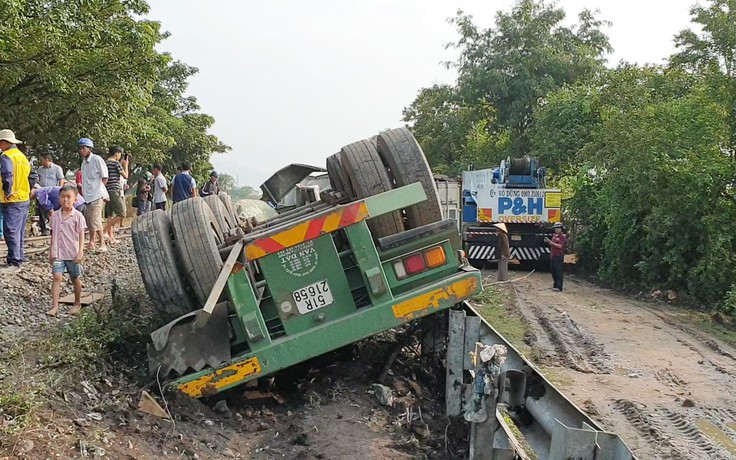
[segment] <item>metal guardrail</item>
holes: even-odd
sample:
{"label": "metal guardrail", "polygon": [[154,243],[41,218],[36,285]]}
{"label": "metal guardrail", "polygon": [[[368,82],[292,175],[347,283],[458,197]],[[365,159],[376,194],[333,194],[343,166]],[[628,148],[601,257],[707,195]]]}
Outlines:
{"label": "metal guardrail", "polygon": [[461,309],[450,311],[447,360],[446,407],[448,416],[463,416],[471,423],[470,460],[542,459],[547,460],[635,460],[636,458],[624,441],[616,434],[605,431],[549,382],[535,365],[528,360],[465,301]]}

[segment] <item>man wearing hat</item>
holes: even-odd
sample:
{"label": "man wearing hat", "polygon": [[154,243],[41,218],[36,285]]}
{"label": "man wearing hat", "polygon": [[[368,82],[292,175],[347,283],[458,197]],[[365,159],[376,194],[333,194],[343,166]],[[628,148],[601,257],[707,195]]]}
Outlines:
{"label": "man wearing hat", "polygon": [[8,251],[7,257],[8,271],[18,271],[25,258],[23,251],[24,239],[30,204],[30,189],[29,176],[31,172],[31,166],[25,155],[15,145],[21,143],[10,129],[2,129],[0,133],[0,173],[2,184],[0,188],[0,200],[3,216],[3,233]]}
{"label": "man wearing hat", "polygon": [[219,175],[215,170],[210,173],[210,181],[206,182],[203,186],[201,190],[201,196],[218,195],[220,193],[218,179]]}
{"label": "man wearing hat", "polygon": [[105,201],[110,199],[105,185],[109,176],[106,163],[101,157],[93,153],[94,143],[90,138],[83,138],[78,141],[78,150],[82,159],[81,170],[82,174],[81,178],[82,190],[86,205],[84,214],[89,232],[89,251],[95,251],[95,237],[99,238],[100,244],[100,252],[108,252],[103,236],[102,215]]}
{"label": "man wearing hat", "polygon": [[497,281],[508,281],[508,267],[510,256],[510,246],[508,236],[508,231],[506,225],[503,223],[497,223],[493,226],[497,228],[498,244],[497,248],[499,256],[498,268]]}
{"label": "man wearing hat", "polygon": [[563,273],[564,257],[567,239],[563,232],[563,227],[562,223],[558,222],[553,225],[555,234],[553,236],[551,240],[549,238],[545,238],[545,242],[551,246],[550,263],[550,269],[553,279],[553,289],[561,292],[563,287]]}

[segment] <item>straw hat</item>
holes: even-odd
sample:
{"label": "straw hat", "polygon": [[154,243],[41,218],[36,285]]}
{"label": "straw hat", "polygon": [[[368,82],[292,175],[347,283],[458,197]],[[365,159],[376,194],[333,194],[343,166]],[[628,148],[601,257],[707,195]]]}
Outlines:
{"label": "straw hat", "polygon": [[492,225],[497,228],[501,231],[507,234],[508,234],[508,231],[506,227],[505,223],[496,223]]}
{"label": "straw hat", "polygon": [[16,138],[14,132],[9,129],[4,129],[0,130],[0,140],[4,140],[13,144],[18,144],[23,142],[21,141]]}

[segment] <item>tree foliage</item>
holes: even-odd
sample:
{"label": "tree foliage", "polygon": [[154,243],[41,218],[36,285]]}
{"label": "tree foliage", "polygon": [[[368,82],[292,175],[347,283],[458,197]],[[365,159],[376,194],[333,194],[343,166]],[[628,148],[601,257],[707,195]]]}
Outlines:
{"label": "tree foliage", "polygon": [[186,81],[196,70],[172,59],[169,55],[157,51],[155,46],[168,36],[161,32],[159,23],[143,19],[149,8],[144,0],[3,0],[4,16],[0,31],[0,124],[11,129],[30,146],[33,153],[53,153],[61,164],[69,168],[78,168],[76,141],[82,136],[93,138],[101,151],[109,144],[119,144],[134,154],[138,169],[152,162],[161,162],[170,166],[186,159],[204,171],[209,169],[209,155],[214,152],[223,152],[229,149],[206,131],[214,124],[212,117],[199,113],[195,98],[184,96],[187,85]]}
{"label": "tree foliage", "polygon": [[736,217],[736,173],[732,157],[734,100],[731,90],[734,80],[725,63],[731,35],[736,26],[723,2],[716,0],[708,7],[693,8],[693,21],[703,29],[701,36],[686,30],[675,39],[680,49],[667,67],[621,65],[593,80],[558,90],[547,97],[542,108],[536,112],[531,136],[534,153],[544,158],[558,173],[570,176],[572,198],[565,202],[568,214],[580,223],[578,243],[585,253],[584,261],[603,278],[621,286],[636,288],[651,286],[678,289],[713,307],[731,299],[736,279],[736,238],[729,227]]}
{"label": "tree foliage", "polygon": [[575,222],[577,245],[583,263],[605,280],[622,287],[641,289],[651,287],[676,289],[709,306],[720,306],[727,312],[736,313],[736,235],[731,227],[736,219],[736,0],[711,0],[691,8],[692,26],[675,36],[676,51],[666,66],[619,64],[616,68],[604,69],[601,58],[611,49],[601,29],[606,24],[585,11],[578,16],[578,25],[567,28],[560,25],[565,12],[541,1],[519,0],[511,12],[498,13],[494,27],[482,31],[462,12],[453,21],[461,37],[454,45],[460,50],[457,84],[422,89],[414,103],[403,112],[422,145],[427,147],[432,166],[457,171],[468,161],[482,167],[494,166],[499,156],[527,153],[539,157],[551,171],[553,182],[563,185],[565,220]]}
{"label": "tree foliage", "polygon": [[480,30],[473,22],[472,17],[460,11],[450,22],[456,26],[459,36],[457,42],[447,45],[461,51],[458,61],[448,64],[458,70],[457,84],[423,88],[413,103],[404,112],[404,120],[408,122],[420,143],[428,146],[430,163],[436,168],[458,172],[472,161],[478,167],[489,166],[507,155],[519,156],[529,152],[528,132],[535,112],[546,95],[568,84],[592,78],[603,70],[604,54],[611,50],[608,39],[601,29],[608,24],[585,9],[578,16],[578,24],[568,27],[562,25],[565,18],[564,10],[552,4],[537,0],[519,0],[510,12],[498,12],[494,27]]}

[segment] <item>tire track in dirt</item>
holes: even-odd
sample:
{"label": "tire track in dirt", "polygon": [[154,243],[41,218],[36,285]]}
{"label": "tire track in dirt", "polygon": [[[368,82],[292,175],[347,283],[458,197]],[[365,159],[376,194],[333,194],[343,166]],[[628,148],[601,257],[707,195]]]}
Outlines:
{"label": "tire track in dirt", "polygon": [[669,437],[664,434],[663,430],[652,421],[650,416],[645,411],[645,406],[626,399],[615,399],[612,405],[615,410],[621,413],[630,424],[639,431],[643,438],[652,443],[656,446],[657,450],[662,449],[667,459],[680,460],[689,460],[691,457],[674,445]]}
{"label": "tire track in dirt", "polygon": [[662,383],[668,386],[673,387],[677,387],[686,386],[688,383],[673,372],[668,369],[661,369],[656,371],[654,375],[657,380]]}
{"label": "tire track in dirt", "polygon": [[532,311],[554,345],[559,358],[569,367],[584,373],[609,374],[613,372],[610,356],[604,350],[603,345],[597,342],[590,333],[583,330],[564,312],[555,317],[551,318],[538,307],[534,307]]}
{"label": "tire track in dirt", "polygon": [[526,301],[522,296],[518,296],[516,302],[523,304],[520,310],[526,321],[535,327],[535,341],[541,346],[539,334],[544,334],[555,355],[555,359],[563,365],[579,372],[594,374],[611,374],[613,370],[611,357],[606,353],[602,344],[595,340],[592,334],[582,328],[565,312],[559,312],[554,309],[548,311]]}
{"label": "tire track in dirt", "polygon": [[[626,399],[615,399],[612,404],[613,408],[624,416],[629,423],[640,432],[643,438],[655,444],[656,450],[663,454],[665,458],[678,460],[691,459],[726,460],[733,459],[736,453],[732,452],[728,444],[730,426],[735,422],[730,410],[716,409],[697,410],[688,414],[669,407],[657,407],[648,412],[646,405]],[[702,431],[699,425],[709,430],[708,435]],[[725,443],[717,438],[725,438]]]}
{"label": "tire track in dirt", "polygon": [[[668,325],[679,331],[680,331],[695,339],[709,349],[715,352],[719,355],[728,358],[732,361],[736,361],[736,356],[732,353],[725,349],[716,341],[710,338],[705,337],[700,333],[696,331],[691,327],[679,323],[674,319],[670,317],[667,313],[661,311],[657,308],[649,307],[643,307]],[[677,340],[694,350],[693,346],[678,339]]]}

